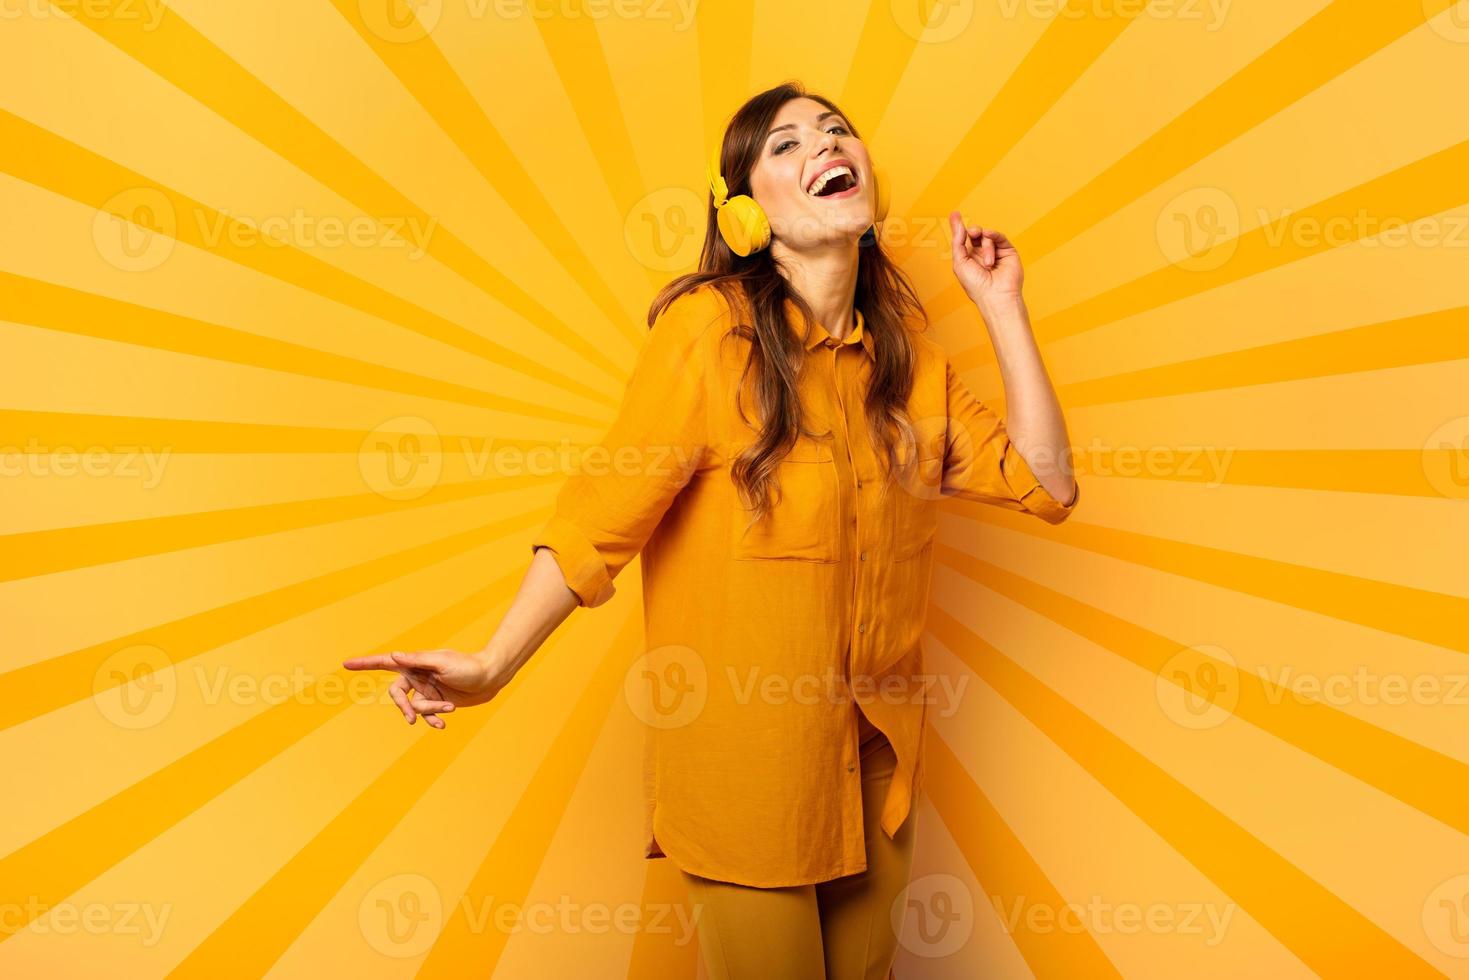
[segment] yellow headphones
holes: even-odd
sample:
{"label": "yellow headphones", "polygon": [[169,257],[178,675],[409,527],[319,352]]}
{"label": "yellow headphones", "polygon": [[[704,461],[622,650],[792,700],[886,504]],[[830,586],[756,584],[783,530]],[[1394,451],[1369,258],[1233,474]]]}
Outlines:
{"label": "yellow headphones", "polygon": [[[741,256],[748,256],[765,248],[770,243],[771,233],[766,214],[756,201],[748,195],[729,196],[728,184],[720,172],[718,148],[712,155],[707,168],[710,187],[717,214],[717,224],[722,237],[731,250]],[[886,219],[888,209],[887,182],[880,168],[873,166],[873,175],[876,198],[876,215],[873,225]]]}

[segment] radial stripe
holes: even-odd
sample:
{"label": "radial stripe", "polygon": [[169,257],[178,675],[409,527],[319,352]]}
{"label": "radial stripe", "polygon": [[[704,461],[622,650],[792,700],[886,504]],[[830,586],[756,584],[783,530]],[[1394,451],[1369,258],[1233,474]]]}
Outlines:
{"label": "radial stripe", "polygon": [[0,582],[8,581],[242,539],[473,498],[545,483],[547,477],[536,475],[524,477],[480,478],[453,483],[440,483],[418,498],[399,501],[374,492],[334,497],[308,499],[126,521],[50,529],[0,536]]}
{"label": "radial stripe", "polygon": [[[507,702],[500,698],[472,712],[452,716],[456,729],[451,736],[427,732],[344,808],[170,972],[170,977],[263,976],[380,843],[386,829],[395,826],[445,772]],[[540,768],[579,773],[574,761],[585,762],[586,753],[561,758],[554,752],[543,761]],[[465,625],[483,613],[484,605],[460,603]],[[532,660],[523,670],[530,670],[545,660]],[[536,853],[543,857],[545,846],[536,846]],[[564,810],[565,795],[555,803]],[[549,835],[537,845],[549,845]],[[483,593],[471,599],[485,601]]]}
{"label": "radial stripe", "polygon": [[752,93],[750,49],[753,43],[754,4],[749,3],[729,3],[717,5],[703,5],[695,21],[698,39],[700,78],[704,109],[704,136],[700,158],[708,159],[719,147],[724,130],[733,112]]}
{"label": "radial stripe", "polygon": [[[1078,474],[1096,473],[1115,474],[1126,472],[1127,479],[1150,479],[1224,486],[1247,486],[1420,497],[1437,500],[1462,500],[1469,496],[1469,488],[1459,473],[1469,473],[1469,447],[1441,440],[1435,446],[1416,449],[1243,449],[1231,446],[1183,446],[1172,449],[1181,465],[1167,472],[1150,472],[1136,467],[1136,455],[1114,449],[1090,450],[1073,464]],[[1197,465],[1205,453],[1222,451],[1229,465],[1220,473]],[[984,403],[1004,418],[1005,399],[985,399]],[[1451,486],[1458,492],[1451,495],[1445,490]]]}
{"label": "radial stripe", "polygon": [[[97,674],[110,656],[117,651],[142,644],[170,652],[170,662],[176,667],[208,651],[327,606],[477,546],[536,526],[549,511],[541,511],[502,520],[443,538],[436,539],[245,598],[11,670],[0,674],[0,697],[14,699],[0,718],[0,732],[120,685]],[[152,664],[143,664],[130,680],[140,680],[153,672]]]}
{"label": "radial stripe", "polygon": [[1469,599],[1135,532],[1102,527],[1071,519],[1064,526],[1036,528],[1034,517],[976,503],[948,504],[957,513],[980,522],[1050,539],[1099,554],[1349,622],[1458,651],[1469,652],[1469,637],[1461,626],[1469,616]]}
{"label": "radial stripe", "polygon": [[[597,400],[612,401],[609,396],[544,367],[540,362],[503,346],[470,329],[419,306],[294,247],[253,247],[237,244],[231,234],[220,235],[218,241],[209,243],[194,222],[178,221],[173,238],[208,253],[460,349],[479,358]],[[220,227],[240,225],[235,219],[0,109],[0,141],[8,142],[12,151],[0,159],[0,169],[22,180],[130,222],[136,215],[113,210],[112,197],[127,189],[143,189],[161,195],[175,214],[203,214]],[[580,336],[567,345],[616,378],[626,373]]]}
{"label": "radial stripe", "polygon": [[[511,896],[518,901],[528,894],[551,843],[562,814],[605,723],[609,711],[621,693],[626,672],[642,645],[642,617],[628,614],[616,628],[608,655],[601,656],[590,679],[532,782],[527,787],[460,899],[476,909]],[[419,968],[417,976],[479,978],[492,976],[509,936],[500,929],[475,930],[467,916],[450,917]]]}
{"label": "radial stripe", "polygon": [[[601,420],[560,411],[547,405],[499,396],[484,390],[336,354],[96,294],[0,271],[0,319],[57,331],[289,373],[319,380],[340,382],[430,399],[447,401],[527,417],[596,427]],[[606,396],[593,391],[601,402]]]}
{"label": "radial stripe", "polygon": [[[172,453],[239,454],[358,453],[369,431],[304,426],[38,411],[19,409],[0,409],[0,430],[26,432],[37,452],[46,452],[40,447],[63,446],[101,447],[108,452],[132,450],[142,446],[167,448]],[[21,452],[30,451],[25,444],[19,446]],[[448,438],[466,440],[468,435]]]}
{"label": "radial stripe", "polygon": [[[1022,898],[1026,904],[1061,910],[1068,903],[1063,897],[943,739],[931,727],[925,741],[923,793],[937,810],[986,894],[999,896],[1007,902]],[[1089,931],[1051,928],[1033,929],[1022,919],[1010,935],[1036,978],[1121,977]]]}
{"label": "radial stripe", "polygon": [[[1284,217],[1274,225],[1265,225],[1216,245],[1214,249],[1235,249],[1234,255],[1216,268],[1204,271],[1169,265],[1038,320],[1033,328],[1041,343],[1053,342],[1152,309],[1360,241],[1363,223],[1355,223],[1342,235],[1325,235],[1313,244],[1307,236],[1291,236],[1288,226],[1303,222],[1324,227],[1333,218],[1356,212],[1393,216],[1407,223],[1462,205],[1469,196],[1458,181],[1461,174],[1469,170],[1469,141],[1465,141]],[[954,308],[967,300],[957,283],[944,290],[936,302],[940,308]]]}
{"label": "radial stripe", "polygon": [[[352,700],[318,696],[320,691],[343,688],[352,672],[340,668],[315,680],[299,699],[286,700],[264,711],[0,860],[0,883],[18,893],[5,898],[23,912],[0,923],[0,943],[25,926],[33,909],[48,909],[134,852],[349,707]],[[421,623],[379,645],[378,649],[423,649],[435,646],[507,596],[515,585],[509,575],[442,610]],[[479,544],[488,536],[480,529],[435,543],[444,559]]]}
{"label": "radial stripe", "polygon": [[[946,216],[955,200],[962,200],[1019,141],[1136,18],[1146,12],[1146,5],[1119,0],[1067,0],[1066,5],[1010,76],[967,133],[959,141],[908,210],[915,216]],[[908,244],[890,250],[894,260],[900,264],[910,261],[919,246]]]}
{"label": "radial stripe", "polygon": [[[430,34],[408,43],[387,41],[369,28],[363,18],[360,0],[332,0],[334,7],[518,216],[530,234],[564,267],[611,320],[620,323],[628,319],[619,298],[586,253],[576,245],[583,239],[565,225],[531,174],[526,170]],[[572,45],[572,35],[547,38],[546,51],[556,64],[590,144],[597,148],[597,158],[621,213],[626,213],[641,194],[641,182],[621,114],[592,26],[580,19],[570,22],[594,33],[580,44]],[[588,72],[591,58],[598,58],[602,76],[596,85],[574,86],[563,62],[563,44],[577,48],[577,70]],[[556,18],[533,20],[543,32],[562,21]],[[598,117],[606,120],[606,125],[596,125]]]}
{"label": "radial stripe", "polygon": [[[136,451],[140,446],[165,447],[170,454],[359,454],[364,440],[374,432],[331,428],[208,420],[156,418],[0,409],[0,427],[25,432],[33,442],[13,447],[21,453],[47,454],[49,446],[74,446],[101,447],[108,452]],[[544,445],[542,440],[492,437],[479,434],[440,434],[441,453],[446,456],[472,454],[491,443],[498,448],[512,447],[528,450]]]}
{"label": "radial stripe", "polygon": [[[619,215],[628,216],[649,189],[640,169],[627,123],[597,27],[587,18],[534,18],[532,19],[590,146],[596,150],[597,172],[605,182]],[[649,285],[656,291],[666,285],[669,277],[665,272],[642,266]],[[535,187],[528,174],[523,181],[530,189]],[[350,0],[333,0],[340,8]],[[571,238],[572,231],[565,230],[561,233]],[[696,186],[701,175],[695,175]]]}
{"label": "radial stripe", "polygon": [[883,118],[919,44],[918,39],[899,29],[888,3],[874,2],[867,6],[867,15],[852,58],[852,68],[836,101],[854,119],[863,120],[862,127],[865,133],[872,134],[880,131]]}
{"label": "radial stripe", "polygon": [[[6,450],[47,455],[48,447],[83,445],[102,448],[110,453],[125,453],[143,447],[166,447],[170,454],[359,454],[363,440],[374,433],[361,429],[330,429],[319,426],[268,425],[254,422],[218,422],[212,419],[153,419],[137,416],[102,416],[64,411],[30,411],[0,408],[0,429],[16,429],[35,441]],[[540,439],[504,439],[479,433],[438,433],[443,445],[458,445],[458,450],[440,450],[444,456],[472,454],[485,444],[529,450],[546,444]]]}
{"label": "radial stripe", "polygon": [[1208,877],[1238,901],[1242,907],[1312,969],[1327,976],[1437,977],[1441,974],[1375,924],[1209,804],[1133,748],[1024,671],[1017,664],[940,609],[930,607],[929,629],[979,676]]}
{"label": "radial stripe", "polygon": [[[1136,467],[1134,460],[1117,449],[1091,450],[1072,462],[1078,475],[1097,473],[1116,474],[1135,467],[1127,479],[1151,479],[1232,486],[1249,486],[1461,500],[1469,494],[1468,487],[1452,498],[1444,493],[1447,486],[1463,487],[1463,481],[1452,474],[1466,471],[1468,448],[1441,441],[1437,446],[1418,449],[1254,449],[1214,446],[1188,446],[1175,449],[1181,465],[1164,473]],[[1195,465],[1204,453],[1223,450],[1229,465],[1220,472]],[[1005,398],[984,399],[984,404],[1005,418]],[[1086,405],[1088,400],[1067,398],[1068,385],[1057,386],[1063,403]],[[1095,404],[1110,405],[1132,401],[1130,396]],[[1193,393],[1160,391],[1156,395]]]}
{"label": "radial stripe", "polygon": [[1425,16],[1434,16],[1453,5],[1454,0],[1426,0],[1421,5],[1383,3],[1379,0],[1336,0],[1036,221],[1032,226],[1015,237],[1028,261],[1036,262],[1093,225],[1347,71],[1410,31],[1425,26]]}
{"label": "radial stripe", "polygon": [[[1469,307],[1456,307],[1247,348],[1060,385],[1057,392],[1064,405],[1075,407],[1120,403],[1137,399],[1188,394],[1430,364],[1469,358]],[[972,370],[988,348],[982,346],[950,360],[960,372]]]}
{"label": "radial stripe", "polygon": [[[1469,811],[1465,810],[1463,786],[1469,783],[1469,765],[1324,703],[1308,704],[1289,696],[1283,687],[1224,662],[1200,655],[1199,659],[1217,670],[1222,683],[1238,699],[1230,713],[1460,832],[1469,834]],[[1185,686],[1164,668],[1189,644],[1160,634],[961,551],[942,546],[942,563],[962,576],[1021,605],[1149,672],[1181,687]]]}
{"label": "radial stripe", "polygon": [[[1228,469],[1221,475],[1196,466],[1197,458],[1192,447],[1179,451],[1181,466],[1167,473],[1136,472],[1127,478],[1171,480],[1180,482],[1389,495],[1444,499],[1443,491],[1429,479],[1429,472],[1449,472],[1451,466],[1464,458],[1461,450],[1297,450],[1233,449],[1228,450]],[[1099,470],[1115,474],[1132,464],[1118,451],[1107,451],[1088,456],[1088,465],[1095,461]]]}
{"label": "radial stripe", "polygon": [[[440,222],[432,223],[427,213],[198,31],[173,9],[164,6],[156,24],[118,15],[118,5],[131,5],[135,0],[94,0],[74,8],[73,17],[116,47],[196,99],[322,184],[339,192],[369,214],[411,218],[409,228],[433,227],[435,232],[415,244],[511,310],[572,349],[586,350],[583,338]],[[638,328],[617,304],[604,311],[612,324],[635,344],[640,337]]]}
{"label": "radial stripe", "polygon": [[[626,976],[630,980],[648,977],[697,977],[700,953],[697,942],[684,944],[669,941],[650,926],[659,925],[666,929],[666,918],[663,923],[642,922],[634,936],[633,947]],[[644,860],[645,870],[644,887],[641,894],[640,909],[645,910],[681,907],[675,914],[693,915],[686,886],[680,871],[671,859]]]}

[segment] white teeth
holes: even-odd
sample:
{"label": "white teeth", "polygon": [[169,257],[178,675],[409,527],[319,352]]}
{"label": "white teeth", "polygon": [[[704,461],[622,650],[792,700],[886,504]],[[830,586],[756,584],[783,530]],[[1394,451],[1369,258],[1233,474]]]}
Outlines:
{"label": "white teeth", "polygon": [[808,194],[814,196],[819,194],[829,180],[843,174],[852,176],[855,183],[855,176],[850,168],[844,165],[836,165],[819,175],[808,190]]}

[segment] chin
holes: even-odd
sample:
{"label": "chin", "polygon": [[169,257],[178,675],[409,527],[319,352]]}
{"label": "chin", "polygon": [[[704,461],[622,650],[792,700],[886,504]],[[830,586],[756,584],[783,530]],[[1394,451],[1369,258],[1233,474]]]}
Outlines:
{"label": "chin", "polygon": [[807,215],[787,225],[779,235],[792,245],[829,245],[858,240],[872,223],[871,208],[855,207],[837,213],[820,213]]}

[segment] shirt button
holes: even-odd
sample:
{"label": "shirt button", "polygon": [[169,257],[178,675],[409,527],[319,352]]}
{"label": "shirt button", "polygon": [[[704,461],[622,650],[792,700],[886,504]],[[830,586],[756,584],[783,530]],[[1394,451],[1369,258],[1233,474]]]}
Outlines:
{"label": "shirt button", "polygon": [[860,479],[856,481],[856,487],[860,489],[862,485],[862,483]]}
{"label": "shirt button", "polygon": [[865,561],[867,557],[867,552],[863,550],[860,554],[860,560]]}
{"label": "shirt button", "polygon": [[859,623],[857,627],[859,633],[865,633],[865,624]]}
{"label": "shirt button", "polygon": [[847,771],[850,773],[855,771],[855,764],[848,763],[847,767]]}

